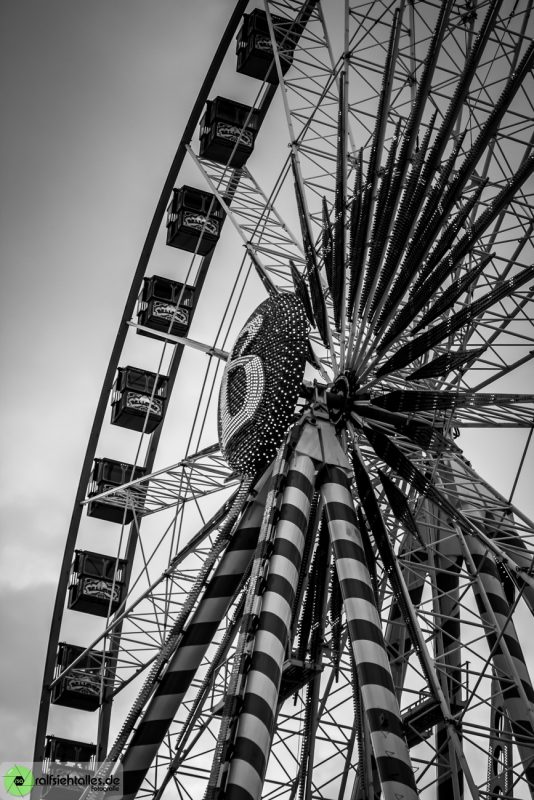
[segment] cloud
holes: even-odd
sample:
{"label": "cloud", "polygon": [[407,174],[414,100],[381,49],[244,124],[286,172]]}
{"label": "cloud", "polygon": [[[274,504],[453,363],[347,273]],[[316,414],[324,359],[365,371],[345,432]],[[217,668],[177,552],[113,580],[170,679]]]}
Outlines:
{"label": "cloud", "polygon": [[0,761],[32,761],[37,712],[39,704],[41,682],[52,607],[50,591],[43,591],[42,585],[17,591],[1,592],[0,597],[2,612],[0,619],[0,670],[3,688],[0,701],[0,719],[2,723],[0,743]]}

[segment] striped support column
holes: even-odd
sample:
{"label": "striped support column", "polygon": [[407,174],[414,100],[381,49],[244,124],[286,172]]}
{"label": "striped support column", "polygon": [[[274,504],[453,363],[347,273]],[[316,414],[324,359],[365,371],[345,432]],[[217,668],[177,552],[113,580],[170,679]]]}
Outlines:
{"label": "striped support column", "polygon": [[263,510],[260,504],[254,502],[245,513],[239,526],[214,573],[184,634],[175,654],[169,664],[123,757],[123,782],[124,800],[133,800],[137,793],[149,769],[203,658],[224,616],[227,612],[243,575],[252,559],[257,543]]}
{"label": "striped support column", "polygon": [[239,715],[233,749],[229,764],[227,784],[224,793],[225,800],[258,800],[261,795],[275,724],[282,670],[286,652],[313,491],[315,468],[312,459],[305,455],[294,454],[290,463],[275,535],[274,549],[270,561],[253,648],[249,671],[247,675],[242,707]]}
{"label": "striped support column", "polygon": [[493,663],[501,688],[504,706],[508,714],[516,744],[525,772],[531,794],[534,798],[534,708],[534,692],[517,633],[512,619],[508,619],[509,607],[499,576],[497,565],[482,543],[472,536],[468,536],[465,540],[476,569],[478,579],[473,586],[478,609],[485,628],[488,645],[493,651]]}
{"label": "striped support column", "polygon": [[373,750],[381,783],[384,800],[415,800],[418,796],[408,748],[404,734],[398,702],[396,697],[383,638],[380,619],[376,608],[347,475],[338,467],[326,466],[322,474],[320,487],[325,503],[325,508],[344,605],[348,628]]}

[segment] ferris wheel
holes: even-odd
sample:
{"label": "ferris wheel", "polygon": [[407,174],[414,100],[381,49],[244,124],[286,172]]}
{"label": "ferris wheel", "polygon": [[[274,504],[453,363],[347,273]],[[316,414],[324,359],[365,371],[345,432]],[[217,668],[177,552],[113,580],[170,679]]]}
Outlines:
{"label": "ferris wheel", "polygon": [[[435,798],[529,798],[534,796],[534,699],[531,633],[534,608],[534,525],[514,501],[532,463],[534,323],[533,195],[534,191],[534,21],[531,2],[364,0],[237,1],[184,131],[141,253],[107,370],[74,505],[52,622],[34,756],[48,774],[121,776],[125,798],[347,800]],[[118,429],[133,455],[129,461],[109,450]],[[94,800],[106,795],[90,787],[76,796]]]}

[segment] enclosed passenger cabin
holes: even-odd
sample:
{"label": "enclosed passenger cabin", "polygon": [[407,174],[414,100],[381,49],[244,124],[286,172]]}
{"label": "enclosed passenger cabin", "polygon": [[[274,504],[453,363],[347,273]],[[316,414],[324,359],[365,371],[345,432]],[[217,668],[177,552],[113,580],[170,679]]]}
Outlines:
{"label": "enclosed passenger cabin", "polygon": [[95,765],[96,753],[96,745],[49,735],[46,737],[45,754],[45,758],[50,765],[55,764],[70,765],[80,767],[85,767],[89,770],[93,770]]}
{"label": "enclosed passenger cabin", "polygon": [[184,185],[179,189],[174,189],[171,201],[167,209],[167,244],[171,246],[204,256],[212,251],[219,238],[225,213],[215,195],[189,186]]}
{"label": "enclosed passenger cabin", "polygon": [[76,800],[81,796],[87,785],[86,780],[94,774],[97,745],[51,736],[47,736],[45,748],[45,761],[43,765],[43,773],[50,776],[51,784],[45,788],[43,795],[53,800]]}
{"label": "enclosed passenger cabin", "polygon": [[[103,654],[98,651],[88,651],[71,670],[53,686],[51,698],[52,703],[82,710],[93,711],[99,707],[102,678]],[[62,673],[83,653],[85,648],[75,645],[60,643],[58,647],[54,679]],[[110,679],[110,674],[104,676],[104,689]]]}
{"label": "enclosed passenger cabin", "polygon": [[115,613],[123,599],[124,583],[126,564],[125,560],[93,552],[76,550],[71,570],[71,581],[69,588],[68,608],[78,611],[104,617]]}
{"label": "enclosed passenger cabin", "polygon": [[[144,278],[138,309],[138,324],[159,331],[176,336],[186,336],[191,322],[191,315],[194,297],[194,287],[156,276]],[[138,330],[139,334],[155,338],[162,338],[146,332]]]}
{"label": "enclosed passenger cabin", "polygon": [[[251,13],[243,15],[243,24],[238,34],[236,46],[237,62],[237,72],[261,80],[266,80],[270,83],[278,84],[278,77],[266,13],[261,9],[254,9]],[[282,17],[272,15],[282,74],[286,73],[292,63],[294,50],[295,24],[291,35],[287,35],[290,21]],[[283,30],[277,27],[284,24]]]}
{"label": "enclosed passenger cabin", "polygon": [[[146,486],[139,486],[121,490],[120,495],[93,501],[88,504],[87,512],[88,516],[114,522],[127,524],[131,522],[134,516],[134,507],[137,514],[143,511],[144,500],[146,495]],[[102,493],[143,477],[146,472],[145,468],[140,466],[134,467],[130,464],[109,459],[101,459],[95,458],[87,497],[93,497]]]}
{"label": "enclosed passenger cabin", "polygon": [[258,110],[229,99],[220,96],[213,100],[206,103],[206,110],[200,124],[200,156],[224,165],[239,168],[243,166],[252,152],[260,124],[260,116]]}
{"label": "enclosed passenger cabin", "polygon": [[118,368],[112,396],[112,403],[111,422],[116,425],[140,432],[151,433],[160,425],[163,419],[166,406],[168,377],[154,373],[128,366]]}

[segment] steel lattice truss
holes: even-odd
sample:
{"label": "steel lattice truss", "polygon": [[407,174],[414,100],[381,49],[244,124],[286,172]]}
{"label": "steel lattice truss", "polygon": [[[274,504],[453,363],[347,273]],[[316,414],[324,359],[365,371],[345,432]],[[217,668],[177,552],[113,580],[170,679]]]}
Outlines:
{"label": "steel lattice truss", "polygon": [[[222,459],[217,444],[189,456],[173,466],[154,472],[147,476],[94,495],[92,499],[103,500],[120,508],[132,508],[139,517],[180,506],[187,502],[198,500],[220,490],[222,484],[229,486],[235,485],[237,479]],[[86,505],[91,500],[85,500]]]}
{"label": "steel lattice truss", "polygon": [[[534,410],[526,378],[534,352],[533,177],[534,23],[529,2],[350,2],[343,4],[270,0],[265,3],[281,97],[280,124],[288,132],[272,190],[251,166],[234,171],[199,156],[193,142],[187,151],[207,189],[216,195],[269,294],[294,290],[305,305],[311,329],[308,372],[285,445],[262,477],[233,475],[216,447],[204,449],[172,466],[97,497],[156,520],[173,513],[158,545],[142,558],[125,605],[95,642],[113,655],[102,674],[102,690],[128,705],[103,771],[123,760],[128,797],[362,799],[382,794],[386,798],[533,797],[534,693],[527,669],[533,655],[522,624],[534,611],[534,524],[474,470],[461,449],[463,427],[523,431],[526,455]],[[261,611],[269,576],[277,574],[272,554],[280,538],[284,503],[300,511],[302,539],[277,693],[269,712],[276,721],[261,754],[247,761],[241,750],[254,677],[253,656],[261,647]],[[390,699],[374,714],[361,644],[353,643],[363,617],[352,614],[351,576],[343,573],[344,541],[333,507],[338,489],[359,541],[361,562],[352,554],[354,574],[364,565],[365,590],[381,627],[368,659],[377,672],[383,657],[391,676]],[[291,474],[300,471],[309,483],[305,500],[295,500]],[[209,496],[238,485],[234,494],[216,511]],[[176,546],[177,525],[189,538],[185,547]],[[290,53],[292,67],[282,76],[280,58]],[[255,776],[243,784],[238,760]]]}

